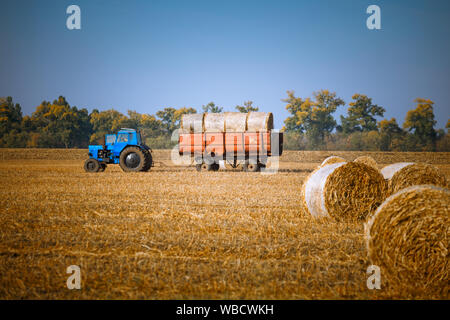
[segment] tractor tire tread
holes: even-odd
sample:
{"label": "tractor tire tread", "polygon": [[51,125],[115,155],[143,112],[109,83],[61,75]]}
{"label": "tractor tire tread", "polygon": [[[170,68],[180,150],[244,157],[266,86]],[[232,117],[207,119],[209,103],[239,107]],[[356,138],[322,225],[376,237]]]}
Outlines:
{"label": "tractor tire tread", "polygon": [[149,170],[152,166],[152,156],[150,152],[148,150],[144,149],[143,148],[144,158],[144,165],[141,170],[142,171],[149,171]]}

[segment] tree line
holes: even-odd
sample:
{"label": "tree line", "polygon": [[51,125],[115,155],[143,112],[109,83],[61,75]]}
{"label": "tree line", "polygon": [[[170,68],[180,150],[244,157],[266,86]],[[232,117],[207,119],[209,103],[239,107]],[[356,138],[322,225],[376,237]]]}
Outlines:
{"label": "tree line", "polygon": [[[117,132],[121,128],[131,128],[140,129],[148,145],[154,148],[170,148],[177,143],[171,139],[173,131],[179,127],[182,114],[197,113],[196,109],[183,107],[179,109],[168,107],[153,114],[142,114],[132,110],[128,110],[126,115],[114,109],[100,111],[96,108],[89,113],[86,108],[79,109],[75,106],[70,106],[64,96],[60,96],[52,102],[43,101],[30,116],[23,115],[20,104],[14,103],[12,97],[0,98],[0,147],[19,148],[25,147],[38,148],[85,148],[90,144],[102,144],[105,134]],[[222,112],[224,108],[217,106],[214,101],[202,106],[202,112]],[[258,111],[258,107],[253,107],[252,101],[246,101],[243,105],[234,107],[241,112]]]}
{"label": "tree line", "polygon": [[[287,91],[287,98],[283,99],[291,116],[284,120],[285,148],[293,150],[349,150],[414,151],[450,151],[450,135],[442,129],[436,130],[433,109],[434,104],[431,100],[419,98],[415,100],[416,108],[408,111],[402,129],[398,124],[395,118],[378,120],[384,116],[385,108],[372,103],[372,99],[362,94],[354,94],[349,105],[346,116],[341,116],[339,125],[333,115],[338,107],[345,105],[344,101],[328,90],[321,90],[306,98],[296,97],[294,91]],[[70,105],[64,97],[60,96],[52,102],[43,101],[31,115],[23,115],[20,104],[14,103],[12,97],[0,98],[0,147],[20,148],[25,147],[40,148],[85,148],[90,144],[101,144],[105,134],[115,132],[122,128],[135,128],[140,129],[148,145],[154,148],[172,148],[177,142],[171,140],[172,134],[180,125],[182,114],[197,113],[196,109],[189,107],[176,108],[168,107],[158,111],[154,114],[142,114],[129,109],[126,115],[114,109],[101,111],[94,109],[90,112],[85,108],[80,109]],[[246,101],[241,105],[234,106],[240,112],[259,111],[258,107],[254,106],[252,101]],[[200,112],[224,112],[223,107],[217,106],[214,101],[202,106]],[[446,126],[447,132],[450,128],[450,119]]]}
{"label": "tree line", "polygon": [[336,93],[325,90],[321,90],[306,98],[296,97],[293,91],[287,91],[288,98],[282,100],[287,103],[286,108],[291,115],[285,121],[286,140],[285,149],[328,150],[394,151],[450,151],[450,137],[448,133],[450,126],[450,118],[446,125],[447,133],[442,129],[435,130],[436,121],[433,110],[434,102],[428,99],[418,98],[414,100],[415,108],[408,111],[401,128],[395,118],[378,120],[384,116],[385,108],[373,103],[371,98],[363,94],[354,94],[351,101],[348,105],[347,114],[340,117],[341,123],[337,124],[333,114],[339,106],[345,105],[344,100],[336,96]]}

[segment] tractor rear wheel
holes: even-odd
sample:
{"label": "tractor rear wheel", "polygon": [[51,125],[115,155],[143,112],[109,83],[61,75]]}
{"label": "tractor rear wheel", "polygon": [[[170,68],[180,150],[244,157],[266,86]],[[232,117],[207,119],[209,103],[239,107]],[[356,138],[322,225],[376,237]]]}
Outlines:
{"label": "tractor rear wheel", "polygon": [[100,163],[96,159],[90,158],[91,159],[87,159],[84,164],[84,169],[86,172],[90,172],[90,173],[94,172],[98,172],[99,171],[101,167]]}
{"label": "tractor rear wheel", "polygon": [[141,171],[145,171],[145,172],[149,171],[152,166],[153,162],[151,153],[147,150],[144,149],[143,152],[144,152],[145,160],[145,164]]}
{"label": "tractor rear wheel", "polygon": [[128,172],[148,171],[150,168],[152,163],[152,159],[150,154],[147,150],[136,147],[127,147],[120,155],[119,164],[123,171]]}

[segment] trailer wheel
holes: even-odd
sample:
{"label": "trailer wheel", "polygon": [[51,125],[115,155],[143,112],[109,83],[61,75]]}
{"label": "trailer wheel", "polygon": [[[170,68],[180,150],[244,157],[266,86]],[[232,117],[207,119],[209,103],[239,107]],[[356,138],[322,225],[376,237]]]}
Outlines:
{"label": "trailer wheel", "polygon": [[203,171],[213,171],[214,169],[214,164],[212,164],[202,163],[200,167],[200,170]]}
{"label": "trailer wheel", "polygon": [[247,172],[257,172],[259,170],[259,166],[258,163],[250,162],[245,162],[243,168],[244,171]]}
{"label": "trailer wheel", "polygon": [[98,172],[100,169],[100,164],[96,159],[90,158],[91,159],[87,159],[84,164],[84,169],[86,172],[90,172],[90,173],[94,172]]}

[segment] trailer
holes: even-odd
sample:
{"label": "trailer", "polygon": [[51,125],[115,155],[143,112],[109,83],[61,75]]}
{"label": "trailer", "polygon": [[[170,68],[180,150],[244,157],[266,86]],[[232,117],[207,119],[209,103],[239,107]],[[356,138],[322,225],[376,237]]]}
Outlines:
{"label": "trailer", "polygon": [[273,129],[273,113],[257,112],[242,113],[236,112],[220,113],[187,114],[182,117],[178,143],[180,155],[191,157],[198,171],[219,171],[219,164],[222,160],[226,167],[240,168],[244,171],[255,172],[266,166],[270,157],[281,156],[283,149],[283,133]]}

